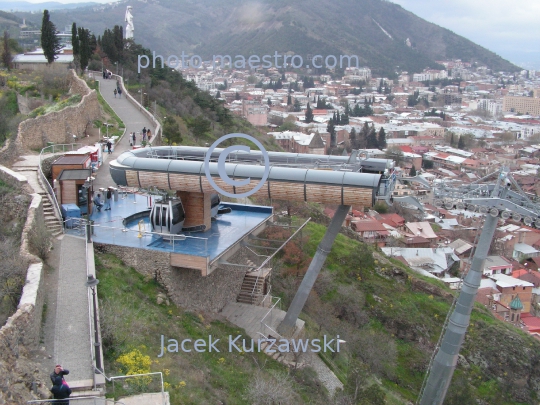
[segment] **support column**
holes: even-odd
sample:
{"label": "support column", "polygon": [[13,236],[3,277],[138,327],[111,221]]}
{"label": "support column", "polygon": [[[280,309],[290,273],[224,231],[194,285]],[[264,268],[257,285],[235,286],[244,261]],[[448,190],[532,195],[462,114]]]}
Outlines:
{"label": "support column", "polygon": [[206,228],[205,232],[211,230],[211,194],[209,193],[188,192],[184,191],[177,191],[177,196],[180,196],[185,213],[185,218],[184,227],[188,227],[206,224]]}
{"label": "support column", "polygon": [[295,326],[299,315],[302,310],[328,254],[330,251],[336,237],[339,232],[350,209],[349,205],[340,205],[337,210],[323,238],[318,247],[314,257],[290,306],[284,319],[278,327],[278,332],[285,336],[291,336],[294,332]]}
{"label": "support column", "polygon": [[454,310],[450,318],[439,349],[429,371],[429,376],[420,400],[420,405],[441,405],[444,400],[456,366],[460,349],[464,339],[470,319],[470,315],[473,308],[477,291],[479,287],[484,265],[494,234],[499,218],[487,215],[472,262],[471,267],[465,278]]}

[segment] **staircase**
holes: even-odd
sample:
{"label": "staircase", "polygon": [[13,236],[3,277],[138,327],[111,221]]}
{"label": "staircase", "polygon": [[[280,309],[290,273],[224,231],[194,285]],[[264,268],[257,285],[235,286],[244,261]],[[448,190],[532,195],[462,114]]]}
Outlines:
{"label": "staircase", "polygon": [[44,220],[48,230],[50,231],[53,237],[57,237],[63,233],[63,228],[62,224],[55,215],[53,206],[50,201],[49,196],[47,192],[39,192],[42,198]]}
{"label": "staircase", "polygon": [[31,156],[35,159],[19,161],[13,165],[13,170],[23,175],[27,178],[28,182],[32,189],[42,197],[44,219],[48,230],[50,231],[53,237],[57,237],[63,233],[63,224],[55,215],[53,206],[51,202],[50,197],[44,186],[39,179],[38,167],[39,161],[36,161],[36,156]]}
{"label": "staircase", "polygon": [[[237,302],[255,305],[259,305],[264,295],[268,293],[269,280],[271,272],[271,268],[264,268],[258,271],[246,273],[239,293],[237,297]],[[248,265],[253,265],[249,260]]]}
{"label": "staircase", "polygon": [[[93,390],[94,382],[93,378],[88,380],[72,381],[68,382],[72,392],[70,399],[78,398],[93,397],[105,397],[105,389],[104,384],[96,388],[96,390]],[[82,404],[87,402],[85,401],[77,400],[72,403],[77,404]]]}

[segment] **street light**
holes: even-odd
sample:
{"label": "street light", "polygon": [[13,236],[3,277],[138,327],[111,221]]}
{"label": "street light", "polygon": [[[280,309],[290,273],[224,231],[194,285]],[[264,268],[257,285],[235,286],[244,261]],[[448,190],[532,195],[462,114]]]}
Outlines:
{"label": "street light", "polygon": [[[90,210],[91,192],[93,180],[94,178],[90,176],[85,181],[83,185],[83,189],[85,189],[87,193],[86,198],[87,196],[87,217],[89,220],[90,216]],[[89,221],[88,220],[87,227],[87,240],[90,244],[92,242],[91,237],[91,230]]]}
{"label": "street light", "polygon": [[84,284],[92,290],[93,301],[94,319],[94,331],[95,335],[94,339],[95,353],[96,365],[96,369],[101,370],[102,368],[100,346],[98,330],[97,311],[96,291],[96,287],[99,283],[99,280],[94,277],[94,275],[88,275],[87,282]]}

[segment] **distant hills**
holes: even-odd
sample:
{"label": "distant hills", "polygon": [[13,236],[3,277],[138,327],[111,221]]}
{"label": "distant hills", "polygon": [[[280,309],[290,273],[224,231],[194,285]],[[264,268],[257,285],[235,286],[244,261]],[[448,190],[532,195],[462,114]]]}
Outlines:
{"label": "distant hills", "polygon": [[[302,55],[304,59],[310,55],[359,55],[360,65],[370,66],[376,75],[392,75],[397,69],[411,72],[419,72],[428,67],[433,68],[441,67],[435,61],[449,59],[457,59],[489,66],[496,71],[517,71],[519,68],[496,54],[449,30],[423,20],[400,6],[385,0],[262,0],[255,1],[237,0],[149,0],[145,2],[129,0],[121,3],[85,5],[76,9],[53,10],[51,18],[58,28],[75,22],[99,34],[116,24],[125,26],[124,19],[126,6],[133,6],[135,40],[156,53],[166,55],[186,53],[193,53],[209,60],[213,54],[258,55],[291,52]],[[41,15],[24,12],[15,12],[17,16],[40,24]]]}
{"label": "distant hills", "polygon": [[65,4],[57,2],[32,3],[24,1],[6,1],[0,0],[0,10],[7,11],[23,11],[28,12],[45,10],[70,9],[78,8],[84,6],[94,5],[100,3],[89,2],[85,3]]}

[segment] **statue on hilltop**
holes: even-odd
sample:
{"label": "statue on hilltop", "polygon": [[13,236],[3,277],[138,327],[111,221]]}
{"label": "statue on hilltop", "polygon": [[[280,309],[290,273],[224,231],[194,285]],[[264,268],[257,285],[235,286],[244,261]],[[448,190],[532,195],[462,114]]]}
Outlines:
{"label": "statue on hilltop", "polygon": [[127,6],[125,17],[125,20],[127,23],[125,31],[125,39],[132,39],[134,35],[133,15],[131,14],[132,6]]}

